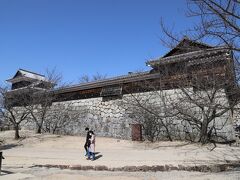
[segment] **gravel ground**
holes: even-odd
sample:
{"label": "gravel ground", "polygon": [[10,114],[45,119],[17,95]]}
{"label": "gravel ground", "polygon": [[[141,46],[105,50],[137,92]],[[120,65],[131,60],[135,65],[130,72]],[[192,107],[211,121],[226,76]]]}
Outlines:
{"label": "gravel ground", "polygon": [[89,171],[67,170],[62,170],[55,168],[33,168],[29,169],[27,168],[17,169],[9,168],[10,172],[16,172],[7,176],[0,176],[0,179],[15,180],[43,180],[41,179],[48,180],[55,180],[53,179],[62,180],[70,180],[68,179],[77,180],[134,180],[190,180],[240,180],[240,173],[239,169],[234,171],[223,172],[217,173],[208,173],[194,172],[180,171],[158,172],[119,172],[97,171]]}
{"label": "gravel ground", "polygon": [[170,165],[182,165],[186,166],[205,165],[212,165],[220,163],[225,163],[231,161],[240,161],[240,147],[232,147],[225,145],[219,145],[214,150],[212,145],[202,146],[198,144],[190,144],[186,142],[160,142],[156,143],[140,142],[135,142],[110,138],[96,137],[96,150],[98,159],[94,161],[87,161],[85,157],[83,148],[85,137],[73,136],[62,136],[46,134],[42,135],[37,135],[30,131],[21,131],[20,134],[23,138],[17,141],[13,139],[14,135],[13,131],[0,132],[0,138],[4,140],[4,144],[0,147],[5,158],[3,161],[3,174],[0,179],[48,179],[80,179],[84,180],[93,179],[112,179],[116,180],[125,179],[129,180],[142,179],[152,180],[163,179],[240,179],[238,170],[218,173],[211,173],[189,172],[184,171],[152,172],[145,173],[143,172],[121,172],[87,171],[70,170],[68,169],[63,170],[52,168],[48,169],[38,167],[32,168],[36,165],[47,165],[45,164],[76,166],[76,165],[89,166],[97,166],[101,165],[109,167],[137,166]]}

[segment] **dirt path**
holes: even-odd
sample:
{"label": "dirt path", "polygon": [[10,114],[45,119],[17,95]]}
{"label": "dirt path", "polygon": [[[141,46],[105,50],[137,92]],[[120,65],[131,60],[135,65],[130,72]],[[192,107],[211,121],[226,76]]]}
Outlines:
{"label": "dirt path", "polygon": [[48,180],[67,180],[71,179],[76,180],[93,180],[91,179],[98,180],[164,180],[204,180],[240,180],[240,175],[239,171],[234,171],[215,173],[210,173],[192,172],[182,171],[160,172],[117,172],[95,171],[86,171],[66,170],[62,170],[53,168],[49,169],[44,168],[18,169],[14,169],[10,168],[10,171],[16,172],[7,176],[0,176],[0,179],[16,180],[20,179],[29,180],[43,180],[41,179]]}
{"label": "dirt path", "polygon": [[143,142],[143,143],[106,138],[97,137],[96,142],[97,161],[87,161],[84,155],[84,151],[83,147],[85,138],[77,136],[65,136],[41,135],[39,136],[27,138],[17,143],[23,145],[14,147],[14,142],[9,142],[10,145],[3,150],[3,153],[6,158],[3,162],[3,166],[30,166],[38,164],[48,164],[71,165],[105,165],[109,167],[135,166],[148,165],[163,165],[167,164],[176,165],[186,165],[209,164],[219,163],[234,160],[240,160],[240,147],[232,147],[225,145],[220,145],[211,152],[212,145],[202,146],[195,144],[190,144],[182,142],[161,142],[152,144]]}
{"label": "dirt path", "polygon": [[[85,153],[83,148],[85,137],[73,136],[38,135],[31,132],[23,131],[22,134],[25,138],[19,141],[12,140],[13,132],[0,132],[0,137],[5,140],[5,145],[1,146],[5,159],[3,162],[3,170],[8,170],[12,168],[23,169],[28,169],[33,166],[50,164],[55,165],[67,165],[74,166],[78,165],[87,166],[97,166],[102,165],[114,168],[126,166],[141,166],[145,165],[149,166],[158,165],[171,165],[175,166],[182,165],[186,166],[205,165],[210,165],[218,163],[225,163],[229,161],[240,161],[240,147],[232,147],[225,145],[219,145],[214,150],[210,151],[213,146],[211,145],[203,146],[195,144],[189,144],[185,142],[161,142],[157,143],[135,142],[110,138],[97,137],[96,142],[97,160],[93,161],[88,161],[84,155]],[[54,179],[60,179],[57,174],[51,174],[46,176],[48,177],[54,176]],[[124,177],[125,173],[124,172],[120,175]],[[66,176],[73,176],[71,174],[66,174]],[[70,178],[75,180],[75,177]]]}

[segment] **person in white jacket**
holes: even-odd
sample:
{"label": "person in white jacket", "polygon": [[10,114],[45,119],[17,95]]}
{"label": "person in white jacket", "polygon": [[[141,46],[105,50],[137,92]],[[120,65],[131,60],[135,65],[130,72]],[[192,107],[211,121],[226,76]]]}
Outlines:
{"label": "person in white jacket", "polygon": [[[90,142],[90,145],[88,149],[88,159],[94,160],[95,160],[95,135],[93,131],[89,131],[90,139],[89,138]],[[91,158],[92,156],[92,159]]]}

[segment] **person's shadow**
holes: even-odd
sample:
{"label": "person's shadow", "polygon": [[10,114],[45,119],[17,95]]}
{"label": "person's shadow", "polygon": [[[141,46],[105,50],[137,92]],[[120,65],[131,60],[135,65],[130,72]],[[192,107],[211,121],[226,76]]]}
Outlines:
{"label": "person's shadow", "polygon": [[104,156],[99,153],[101,152],[95,152],[95,160],[99,159],[100,158]]}

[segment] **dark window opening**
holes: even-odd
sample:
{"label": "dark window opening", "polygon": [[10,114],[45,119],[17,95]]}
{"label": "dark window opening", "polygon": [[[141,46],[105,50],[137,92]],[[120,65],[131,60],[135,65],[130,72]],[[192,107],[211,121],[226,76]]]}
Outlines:
{"label": "dark window opening", "polygon": [[122,97],[122,86],[118,85],[116,86],[111,86],[103,87],[101,92],[100,95],[102,97],[102,101],[108,101],[117,99],[121,99]]}

